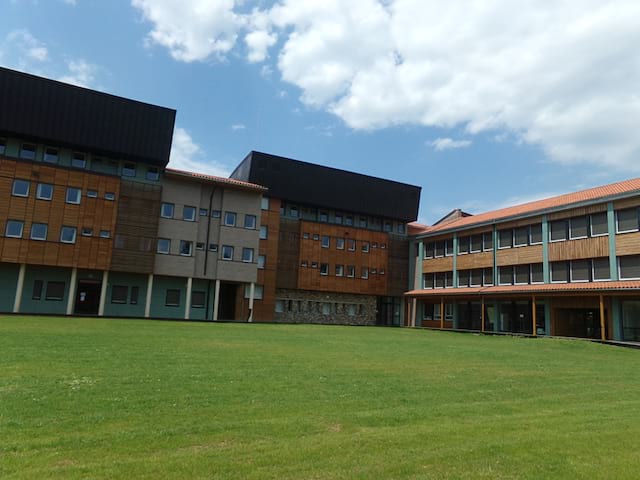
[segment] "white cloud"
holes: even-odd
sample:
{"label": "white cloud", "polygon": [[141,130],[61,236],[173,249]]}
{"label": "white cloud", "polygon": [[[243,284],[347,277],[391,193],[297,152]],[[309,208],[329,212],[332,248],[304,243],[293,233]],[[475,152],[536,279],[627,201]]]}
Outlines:
{"label": "white cloud", "polygon": [[232,126],[231,124],[231,129],[234,131],[244,130],[247,127],[243,124],[233,124]]}
{"label": "white cloud", "polygon": [[175,128],[170,156],[169,167],[181,170],[208,174],[216,176],[227,177],[231,172],[231,168],[223,164],[212,161],[203,160],[204,152],[200,146],[194,142],[189,133],[184,128]]}
{"label": "white cloud", "polygon": [[97,66],[89,63],[82,59],[66,60],[67,68],[67,73],[59,78],[57,79],[63,82],[72,84],[83,87],[94,87],[95,77],[98,70]]}
{"label": "white cloud", "polygon": [[18,55],[22,58],[18,60],[22,63],[30,61],[43,62],[48,59],[48,50],[45,44],[36,38],[26,29],[18,29],[12,31],[7,35],[5,40],[6,48],[17,50]]}
{"label": "white cloud", "polygon": [[453,149],[465,148],[471,145],[472,142],[468,140],[454,140],[450,138],[438,138],[428,144],[438,151],[442,151],[446,150]]}
{"label": "white cloud", "polygon": [[133,5],[141,9],[146,19],[154,24],[150,39],[169,48],[174,57],[183,61],[202,60],[230,51],[239,36],[244,34],[250,62],[266,59],[271,48],[278,48],[277,64],[283,80],[300,88],[302,103],[332,112],[354,129],[375,129],[405,124],[445,128],[462,127],[471,135],[488,132],[499,139],[507,131],[509,140],[541,146],[551,159],[565,163],[584,163],[640,171],[640,137],[636,131],[640,118],[640,69],[640,30],[636,25],[640,14],[640,1],[560,0],[553,2],[495,0],[443,2],[435,0],[334,0],[311,2],[281,0],[272,7],[244,15],[233,9],[243,2],[192,0],[133,0]]}

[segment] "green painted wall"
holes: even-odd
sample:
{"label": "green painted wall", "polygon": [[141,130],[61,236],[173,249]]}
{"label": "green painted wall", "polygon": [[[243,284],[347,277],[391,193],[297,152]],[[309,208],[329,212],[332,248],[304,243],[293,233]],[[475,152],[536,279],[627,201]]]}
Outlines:
{"label": "green painted wall", "polygon": [[[69,285],[71,277],[71,269],[28,265],[26,268],[25,275],[24,287],[20,309],[20,313],[43,314],[57,314],[62,315],[66,314],[67,301],[69,292]],[[51,281],[61,281],[65,283],[64,292],[64,296],[62,300],[46,300],[47,283]],[[33,300],[33,289],[35,280],[43,280],[43,285],[41,300]]]}
{"label": "green painted wall", "polygon": [[2,287],[0,290],[0,312],[12,312],[15,298],[17,281],[19,270],[19,264],[4,263],[0,263],[0,284]]}
{"label": "green painted wall", "polygon": [[[145,304],[146,300],[147,275],[125,273],[119,272],[110,272],[108,280],[107,293],[104,316],[131,317],[144,317]],[[112,290],[114,285],[125,286],[128,288],[127,299],[127,303],[122,304],[118,303],[112,303]],[[138,287],[138,293],[137,304],[131,304],[131,291],[133,286]]]}
{"label": "green painted wall", "polygon": [[[187,278],[182,277],[154,276],[150,316],[156,318],[184,319],[186,295]],[[167,289],[180,289],[180,302],[178,307],[165,305],[166,295]]]}
{"label": "green painted wall", "polygon": [[[192,292],[197,291],[205,292],[205,304],[204,308],[195,308],[191,305],[190,312],[190,319],[197,320],[212,319],[213,303],[213,299],[215,282],[213,280],[210,287],[208,280],[193,279]],[[206,300],[208,290],[209,292],[209,308],[207,312],[207,305]]]}

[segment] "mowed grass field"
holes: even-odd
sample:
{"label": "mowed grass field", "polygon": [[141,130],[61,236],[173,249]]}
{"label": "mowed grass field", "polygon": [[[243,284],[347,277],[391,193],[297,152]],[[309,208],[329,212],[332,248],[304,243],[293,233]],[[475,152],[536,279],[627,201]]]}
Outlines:
{"label": "mowed grass field", "polygon": [[517,479],[535,478],[636,479],[640,476],[640,351],[578,341],[483,336],[418,330],[298,325],[222,324],[96,319],[14,317],[0,317],[0,477],[34,479],[59,478],[159,479],[172,478],[251,479],[345,479],[422,478]]}

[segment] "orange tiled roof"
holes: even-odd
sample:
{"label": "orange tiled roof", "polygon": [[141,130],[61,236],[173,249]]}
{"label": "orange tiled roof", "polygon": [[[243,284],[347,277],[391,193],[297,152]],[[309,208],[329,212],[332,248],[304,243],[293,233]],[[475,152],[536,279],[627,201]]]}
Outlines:
{"label": "orange tiled roof", "polygon": [[640,191],[640,178],[628,180],[544,199],[466,217],[460,218],[444,224],[427,227],[416,234],[429,234],[472,226],[478,224],[490,222],[542,211],[588,201],[592,201],[635,191]]}
{"label": "orange tiled roof", "polygon": [[526,285],[509,285],[478,287],[468,287],[437,289],[425,289],[413,290],[405,293],[404,296],[415,297],[427,297],[485,295],[550,293],[593,292],[623,291],[630,290],[637,290],[640,295],[640,281],[634,280],[632,281],[616,281],[573,283],[558,283]]}
{"label": "orange tiled roof", "polygon": [[171,174],[182,176],[191,177],[191,178],[203,180],[230,185],[252,190],[263,192],[268,190],[266,187],[248,182],[238,180],[230,178],[209,175],[201,173],[185,171],[166,167],[165,172]]}
{"label": "orange tiled roof", "polygon": [[407,225],[407,231],[408,235],[417,235],[426,231],[430,228],[429,226],[416,222],[412,222],[408,224]]}

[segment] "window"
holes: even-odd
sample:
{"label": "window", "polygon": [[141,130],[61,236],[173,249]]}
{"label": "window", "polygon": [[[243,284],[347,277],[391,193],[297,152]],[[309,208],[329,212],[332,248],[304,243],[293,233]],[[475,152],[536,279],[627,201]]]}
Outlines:
{"label": "window", "polygon": [[530,267],[527,263],[527,265],[519,265],[515,266],[515,284],[528,284],[530,281]]}
{"label": "window", "polygon": [[73,204],[80,204],[81,194],[81,189],[73,187],[68,187],[66,191],[66,195],[65,199],[66,203]]}
{"label": "window", "polygon": [[470,251],[470,237],[460,237],[458,240],[458,254],[468,254]]}
{"label": "window", "polygon": [[159,179],[159,172],[158,168],[154,167],[148,167],[145,176],[146,179],[152,181],[158,181]]}
{"label": "window", "polygon": [[268,227],[265,225],[261,225],[260,228],[259,235],[259,239],[267,239],[268,237]]}
{"label": "window", "polygon": [[46,200],[51,200],[53,195],[53,186],[50,184],[39,183],[37,187],[36,196],[37,199]]}
{"label": "window", "polygon": [[343,238],[336,238],[336,249],[340,250],[344,250],[345,246],[345,239]]}
{"label": "window", "polygon": [[353,226],[353,216],[347,215],[346,217],[345,215],[344,224],[347,226]]}
{"label": "window", "polygon": [[89,227],[82,227],[81,234],[83,236],[87,237],[91,237],[93,234],[93,229]]}
{"label": "window", "polygon": [[254,250],[252,248],[248,248],[244,247],[242,250],[242,261],[246,263],[252,263],[253,261]]}
{"label": "window", "polygon": [[568,226],[565,220],[557,221],[550,222],[549,227],[549,238],[551,242],[558,241],[567,240],[568,236]]}
{"label": "window", "polygon": [[227,226],[235,226],[236,224],[236,213],[234,212],[225,212],[224,221],[224,225]]}
{"label": "window", "polygon": [[470,250],[473,254],[474,253],[482,251],[482,246],[483,238],[481,234],[477,235],[473,235],[471,238],[471,245]]}
{"label": "window", "polygon": [[290,216],[293,218],[298,218],[299,216],[299,211],[297,206],[290,206]]}
{"label": "window", "polygon": [[113,192],[105,192],[104,197],[105,200],[110,201],[114,201],[115,199],[115,193]]}
{"label": "window", "polygon": [[82,169],[86,168],[86,158],[85,154],[81,153],[74,152],[72,155],[71,162],[71,166],[77,168],[82,168]]}
{"label": "window", "polygon": [[196,250],[198,250],[203,251],[205,247],[204,244],[204,242],[197,242],[196,245]]}
{"label": "window", "polygon": [[303,235],[303,239],[308,239],[310,238],[310,234],[308,232],[304,232]]}
{"label": "window", "polygon": [[190,256],[192,255],[192,251],[193,243],[190,241],[181,240],[180,242],[179,251],[180,255],[185,256]]}
{"label": "window", "polygon": [[443,257],[445,253],[445,250],[444,241],[436,241],[435,244],[435,255],[434,253],[435,258]]}
{"label": "window", "polygon": [[498,279],[499,285],[513,285],[513,266],[499,266],[498,269]]}
{"label": "window", "polygon": [[167,289],[166,292],[165,302],[165,306],[172,306],[176,307],[179,306],[180,302],[180,293],[181,293],[179,289]]}
{"label": "window", "polygon": [[424,248],[424,258],[432,258],[434,257],[435,249],[435,244],[432,242],[428,242],[430,243],[425,243]]}
{"label": "window", "polygon": [[471,280],[470,285],[473,287],[477,287],[482,286],[483,276],[483,270],[481,269],[475,269],[471,271]]}
{"label": "window", "polygon": [[183,220],[192,222],[196,220],[196,208],[192,206],[186,206],[186,204],[183,208]]}
{"label": "window", "polygon": [[369,242],[363,242],[361,246],[361,251],[364,253],[369,253],[370,249],[370,245]]}
{"label": "window", "polygon": [[43,286],[43,281],[41,280],[35,280],[33,286],[32,295],[32,299],[35,300],[40,300],[42,296]]}
{"label": "window", "polygon": [[567,263],[563,261],[561,262],[553,262],[550,264],[551,272],[551,282],[568,282],[569,278],[567,264]]}
{"label": "window", "polygon": [[348,251],[355,251],[356,249],[356,243],[354,239],[347,239],[347,245]]}
{"label": "window", "polygon": [[328,236],[323,235],[322,237],[321,244],[322,248],[329,248],[330,246],[330,237]]}
{"label": "window", "polygon": [[608,235],[608,224],[607,213],[603,213],[593,214],[590,216],[591,236]]}
{"label": "window", "polygon": [[129,303],[133,305],[137,305],[138,303],[139,291],[139,287],[137,286],[132,286],[131,289],[131,294]]}
{"label": "window", "polygon": [[543,270],[543,264],[541,263],[531,264],[531,283],[543,283],[544,281]]}
{"label": "window", "polygon": [[434,287],[434,275],[430,273],[426,273],[428,274],[423,274],[423,280],[422,278],[423,285],[423,289],[433,289]]}
{"label": "window", "polygon": [[531,245],[538,244],[542,243],[542,225],[540,222],[539,224],[535,224],[530,226],[530,243]]}
{"label": "window", "polygon": [[46,240],[47,236],[47,231],[48,227],[47,224],[39,223],[33,223],[31,227],[31,231],[30,238],[34,240]]}
{"label": "window", "polygon": [[20,153],[19,157],[25,159],[30,160],[34,160],[36,156],[36,146],[32,144],[23,144],[21,147]]}
{"label": "window", "polygon": [[617,233],[621,233],[634,231],[638,231],[638,214],[636,208],[631,208],[633,209],[620,210],[616,212],[617,218]]}
{"label": "window", "polygon": [[214,218],[220,218],[221,216],[221,211],[219,210],[211,210],[211,217]]}
{"label": "window", "polygon": [[76,234],[77,230],[76,227],[62,226],[61,230],[60,241],[63,243],[67,243],[74,244],[76,241]]}
{"label": "window", "polygon": [[585,217],[577,217],[570,219],[570,236],[569,234],[570,239],[575,239],[586,238],[588,235],[588,217],[584,216]]}
{"label": "window", "polygon": [[65,282],[55,281],[49,281],[46,288],[45,299],[46,300],[60,301],[64,299],[65,287]]}
{"label": "window", "polygon": [[227,261],[231,261],[233,260],[234,252],[234,248],[233,246],[223,245],[222,250],[222,259]]}
{"label": "window", "polygon": [[361,278],[366,279],[370,278],[369,277],[369,271],[368,267],[361,267]]}
{"label": "window", "polygon": [[509,248],[513,246],[513,232],[511,229],[509,229],[498,231],[498,248]]}
{"label": "window", "polygon": [[152,249],[152,239],[147,237],[140,237],[139,239],[138,246],[138,250],[141,252],[150,252]]}
{"label": "window", "polygon": [[[254,299],[259,300],[263,299],[264,290],[263,285],[256,285],[258,284],[254,285]],[[245,300],[250,298],[250,285],[245,285],[244,296]]]}
{"label": "window", "polygon": [[44,162],[49,163],[56,164],[58,163],[59,157],[58,150],[54,148],[48,147],[46,147],[44,152],[43,159]]}
{"label": "window", "polygon": [[0,138],[0,154],[4,155],[6,150],[6,139],[4,138]]}
{"label": "window", "polygon": [[264,255],[258,255],[257,266],[258,269],[263,269],[265,268],[266,260],[266,256]]}
{"label": "window", "polygon": [[27,197],[29,194],[30,182],[25,180],[15,179],[13,182],[12,191],[12,195],[17,196],[23,197]]}
{"label": "window", "polygon": [[443,272],[436,272],[434,275],[434,287],[437,288],[444,288],[445,286],[445,273]]}
{"label": "window", "polygon": [[514,246],[527,246],[529,239],[529,226],[519,227],[514,230]]}
{"label": "window", "polygon": [[366,217],[359,217],[359,227],[362,228],[367,228],[368,226],[368,222]]}
{"label": "window", "polygon": [[326,316],[331,314],[331,303],[324,302],[326,303],[322,303],[322,314]]}
{"label": "window", "polygon": [[209,246],[209,251],[213,252],[217,252],[218,250],[218,244],[212,243],[210,243]]}
{"label": "window", "polygon": [[389,222],[384,222],[383,226],[383,230],[386,232],[391,232],[392,230],[392,224]]}
{"label": "window", "polygon": [[244,228],[249,229],[255,229],[256,227],[256,216],[254,215],[245,215],[244,220]]}
{"label": "window", "polygon": [[328,222],[328,213],[323,211],[320,211],[319,214],[319,222]]}
{"label": "window", "polygon": [[610,269],[609,258],[605,257],[603,258],[599,258],[593,259],[592,264],[592,277],[594,281],[610,280]]}
{"label": "window", "polygon": [[304,260],[302,260],[300,266],[306,268],[308,265],[308,261]]}
{"label": "window", "polygon": [[199,216],[208,216],[208,210],[205,208],[200,208],[199,211]]}
{"label": "window", "polygon": [[193,308],[204,308],[205,304],[206,296],[204,291],[192,291],[191,306]]}
{"label": "window", "polygon": [[97,198],[98,194],[99,193],[95,190],[87,190],[86,195],[89,198]]}
{"label": "window", "polygon": [[484,251],[488,251],[493,250],[493,232],[485,232],[483,235],[483,249]]}
{"label": "window", "polygon": [[321,263],[320,266],[320,274],[325,276],[328,275],[329,271],[329,265],[326,263]]}
{"label": "window", "polygon": [[275,302],[275,312],[278,313],[283,313],[284,311],[284,300],[277,299]]}
{"label": "window", "polygon": [[335,213],[334,220],[335,223],[341,225],[343,222],[343,217],[341,213]]}
{"label": "window", "polygon": [[5,230],[5,236],[13,238],[22,238],[23,232],[24,223],[22,221],[12,220],[7,220]]}
{"label": "window", "polygon": [[458,283],[459,287],[468,287],[470,284],[470,271],[468,270],[462,270],[458,271]]}
{"label": "window", "polygon": [[340,277],[344,276],[344,265],[336,265],[335,268],[335,275]]}
{"label": "window", "polygon": [[173,218],[174,214],[174,211],[175,207],[173,203],[162,203],[161,208],[161,217],[166,218]]}
{"label": "window", "polygon": [[348,265],[347,268],[347,277],[353,278],[354,276],[355,278],[355,266],[353,265]]}
{"label": "window", "polygon": [[445,245],[445,256],[452,256],[454,253],[453,243],[453,239],[447,239],[444,241]]}
{"label": "window", "polygon": [[101,230],[99,234],[100,238],[104,238],[107,239],[111,238],[111,234],[109,230]]}
{"label": "window", "polygon": [[401,223],[397,225],[397,233],[402,234],[406,233],[405,232],[405,225]]}
{"label": "window", "polygon": [[136,175],[136,166],[135,164],[130,162],[126,162],[123,166],[122,171],[122,176],[129,177],[135,177]]}
{"label": "window", "polygon": [[591,266],[589,260],[575,260],[570,263],[571,282],[586,282],[590,281]]}
{"label": "window", "polygon": [[261,209],[264,210],[269,210],[269,198],[267,197],[262,197],[261,200]]}
{"label": "window", "polygon": [[111,298],[111,303],[120,304],[125,304],[127,301],[128,291],[128,287],[126,286],[115,285],[112,287]]}
{"label": "window", "polygon": [[640,255],[633,255],[631,256],[624,256],[618,258],[619,271],[619,277],[621,280],[626,279],[640,279]]}
{"label": "window", "polygon": [[169,254],[170,252],[171,241],[169,239],[163,238],[158,238],[157,245],[157,253],[162,254]]}
{"label": "window", "polygon": [[492,267],[488,267],[483,269],[483,285],[488,286],[490,286],[494,284],[493,275],[493,269]]}
{"label": "window", "polygon": [[121,249],[125,248],[126,242],[125,236],[118,234],[115,235],[114,243],[114,247],[117,248]]}

